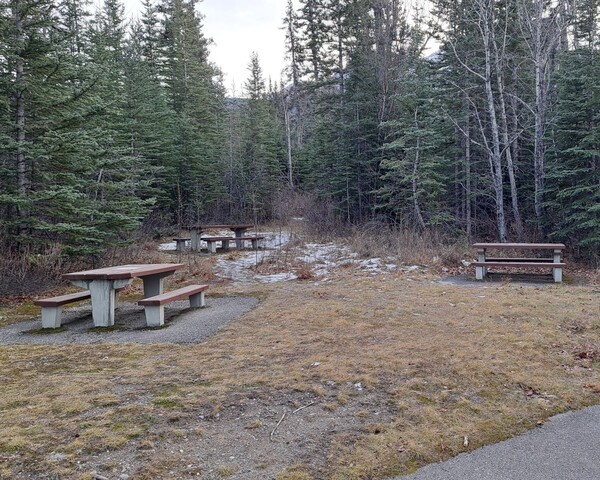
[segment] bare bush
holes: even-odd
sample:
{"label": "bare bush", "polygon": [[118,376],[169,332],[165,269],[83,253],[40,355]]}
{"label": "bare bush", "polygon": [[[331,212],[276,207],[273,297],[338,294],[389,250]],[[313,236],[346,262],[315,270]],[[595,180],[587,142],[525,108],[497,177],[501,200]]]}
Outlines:
{"label": "bare bush", "polygon": [[273,218],[284,224],[288,224],[292,219],[305,218],[308,212],[310,212],[314,207],[315,200],[313,195],[293,190],[286,189],[276,193],[273,203]]}
{"label": "bare bush", "polygon": [[5,297],[10,295],[27,294],[36,292],[56,286],[61,282],[61,276],[64,266],[64,260],[60,245],[56,244],[50,246],[41,253],[32,253],[29,247],[24,247],[18,252],[6,248],[0,260],[0,296]]}
{"label": "bare bush", "polygon": [[412,230],[404,230],[393,228],[381,223],[371,222],[364,227],[355,229],[347,238],[347,242],[353,250],[363,257],[381,257],[392,256],[402,263],[428,265],[457,265],[463,259],[471,254],[469,244],[458,242],[449,242],[434,232],[430,231],[419,232]]}
{"label": "bare bush", "polygon": [[309,264],[303,263],[296,269],[296,274],[298,279],[303,280],[311,280],[315,278],[315,274],[312,268]]}

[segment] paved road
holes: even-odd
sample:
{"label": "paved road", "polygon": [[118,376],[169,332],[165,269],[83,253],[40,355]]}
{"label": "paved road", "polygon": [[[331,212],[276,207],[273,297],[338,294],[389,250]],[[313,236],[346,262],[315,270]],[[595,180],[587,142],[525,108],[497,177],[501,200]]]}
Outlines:
{"label": "paved road", "polygon": [[396,477],[396,480],[593,480],[600,479],[600,405],[575,412],[570,412],[553,417],[544,425],[525,434],[497,444],[484,447],[468,454],[462,454],[448,461],[427,466],[412,475]]}

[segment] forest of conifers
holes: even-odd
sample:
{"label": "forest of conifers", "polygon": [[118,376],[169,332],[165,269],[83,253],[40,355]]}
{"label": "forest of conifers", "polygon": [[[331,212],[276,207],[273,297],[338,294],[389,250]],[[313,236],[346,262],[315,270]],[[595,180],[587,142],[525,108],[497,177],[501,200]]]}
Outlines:
{"label": "forest of conifers", "polygon": [[600,253],[600,1],[592,0],[436,0],[419,6],[395,0],[300,0],[298,9],[289,2],[281,26],[286,32],[287,68],[281,79],[265,79],[260,69],[260,52],[248,59],[248,78],[239,97],[229,98],[219,68],[209,60],[210,42],[202,31],[202,4],[192,0],[145,0],[138,20],[127,19],[119,0],[106,0],[98,10],[84,0],[0,0],[0,232],[5,248],[42,250],[56,244],[68,255],[90,254],[131,239],[131,233],[146,225],[183,225],[205,221],[269,220],[294,194],[312,198],[312,205],[342,222],[358,226],[373,221],[399,229],[439,231],[448,238],[564,241],[588,259]]}

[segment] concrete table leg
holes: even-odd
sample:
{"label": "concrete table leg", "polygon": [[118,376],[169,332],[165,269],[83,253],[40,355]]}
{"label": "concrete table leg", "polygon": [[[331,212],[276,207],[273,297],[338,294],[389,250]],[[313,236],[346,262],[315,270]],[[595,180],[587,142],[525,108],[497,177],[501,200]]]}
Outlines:
{"label": "concrete table leg", "polygon": [[[562,267],[556,267],[554,268],[553,269],[553,276],[554,282],[558,283],[562,282],[563,272],[563,271]],[[561,263],[561,257],[562,251],[560,250],[554,250],[553,255],[553,263]]]}
{"label": "concrete table leg", "polygon": [[222,246],[223,250],[229,250],[230,246],[229,247],[230,241],[228,240],[223,240],[222,242]]}
{"label": "concrete table leg", "polygon": [[209,253],[216,253],[216,242],[208,240],[207,241],[207,248]]}
{"label": "concrete table leg", "polygon": [[200,251],[200,232],[197,230],[193,230],[193,228],[190,232],[190,249],[193,251]]}
{"label": "concrete table leg", "polygon": [[108,327],[114,325],[114,321],[115,309],[117,301],[117,294],[116,290],[124,287],[132,283],[132,279],[112,280],[73,280],[71,283],[81,288],[90,290],[92,306],[92,314],[95,327]]}
{"label": "concrete table leg", "polygon": [[147,298],[162,294],[163,293],[164,279],[166,277],[173,274],[175,272],[166,272],[158,274],[143,277],[144,298]]}
{"label": "concrete table leg", "polygon": [[[246,229],[236,229],[235,232],[235,237],[238,238],[239,238],[244,236],[246,232]],[[243,240],[236,240],[236,248],[239,249],[243,249]]]}
{"label": "concrete table leg", "polygon": [[[487,275],[487,267],[476,267],[476,279],[479,280],[483,280]],[[478,252],[478,261],[481,262],[485,262],[486,260],[486,250],[484,249],[479,249]]]}

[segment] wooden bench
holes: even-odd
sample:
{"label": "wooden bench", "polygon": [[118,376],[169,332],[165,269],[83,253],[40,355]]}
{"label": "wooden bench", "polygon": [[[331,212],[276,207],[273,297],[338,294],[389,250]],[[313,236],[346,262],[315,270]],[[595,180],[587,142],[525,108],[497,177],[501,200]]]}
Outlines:
{"label": "wooden bench", "polygon": [[224,250],[229,250],[229,243],[235,240],[237,248],[243,248],[243,241],[252,241],[252,249],[257,250],[259,246],[260,241],[264,240],[265,236],[257,236],[235,237],[216,237],[202,237],[201,240],[207,242],[208,253],[216,253],[216,242],[221,242],[221,245]]}
{"label": "wooden bench", "polygon": [[192,239],[189,238],[173,238],[173,239],[176,243],[176,251],[181,252],[185,251],[186,243]]}
{"label": "wooden bench", "polygon": [[164,325],[164,305],[179,300],[189,298],[190,302],[190,307],[195,308],[200,308],[205,306],[204,292],[209,288],[208,285],[192,285],[144,299],[139,301],[138,304],[144,306],[147,326],[152,327],[156,327]]}
{"label": "wooden bench", "polygon": [[[472,263],[476,268],[476,280],[483,280],[487,274],[489,267],[502,267],[515,268],[515,267],[552,269],[553,278],[555,282],[562,282],[563,268],[567,265],[561,261],[561,256],[562,252],[565,248],[565,244],[543,244],[511,243],[477,243],[472,246],[477,249],[478,255],[478,261]],[[524,250],[553,251],[553,257],[529,258],[517,257],[486,257],[486,251],[489,249],[504,250]]]}
{"label": "wooden bench", "polygon": [[61,328],[61,320],[62,308],[64,305],[91,298],[91,294],[89,290],[79,292],[50,298],[35,300],[34,304],[42,307],[42,328]]}

